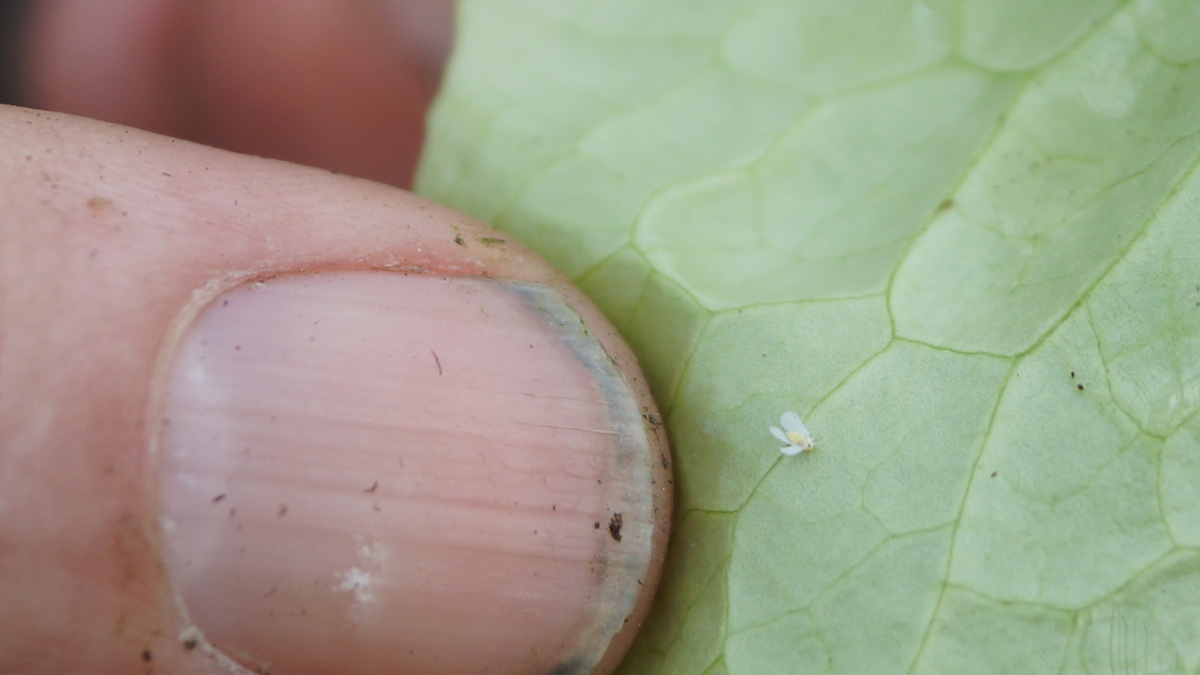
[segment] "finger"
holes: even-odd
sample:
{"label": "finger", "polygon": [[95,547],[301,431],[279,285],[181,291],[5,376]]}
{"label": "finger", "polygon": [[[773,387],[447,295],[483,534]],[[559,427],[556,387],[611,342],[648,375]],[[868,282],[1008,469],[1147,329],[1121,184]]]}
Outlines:
{"label": "finger", "polygon": [[0,210],[0,629],[0,673],[207,672],[230,661],[260,673],[582,672],[615,667],[655,585],[669,518],[667,456],[647,392],[628,350],[590,304],[534,256],[482,225],[398,190],[283,163],[254,159],[92,121],[12,108],[0,109]]}
{"label": "finger", "polygon": [[435,91],[450,40],[452,4],[443,1],[413,0],[397,3],[327,0],[197,3],[154,0],[121,0],[96,4],[88,0],[42,0],[28,23],[23,81],[27,104],[124,124],[237,151],[299,162],[403,186],[410,185],[423,134],[423,116]]}

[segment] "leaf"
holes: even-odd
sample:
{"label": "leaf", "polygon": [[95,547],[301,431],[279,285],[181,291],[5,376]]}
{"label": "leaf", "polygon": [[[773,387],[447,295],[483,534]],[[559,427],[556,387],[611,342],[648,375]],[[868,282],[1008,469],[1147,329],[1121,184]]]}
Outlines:
{"label": "leaf", "polygon": [[[1200,250],[1200,4],[1186,0],[815,0],[788,2],[693,0],[469,0],[460,7],[459,44],[432,119],[418,190],[494,223],[548,257],[596,300],[637,350],[666,416],[677,459],[678,519],[658,604],[624,665],[624,673],[1021,673],[1197,672],[1200,661]],[[820,443],[814,452],[783,459],[768,429],[787,410],[797,410]]]}

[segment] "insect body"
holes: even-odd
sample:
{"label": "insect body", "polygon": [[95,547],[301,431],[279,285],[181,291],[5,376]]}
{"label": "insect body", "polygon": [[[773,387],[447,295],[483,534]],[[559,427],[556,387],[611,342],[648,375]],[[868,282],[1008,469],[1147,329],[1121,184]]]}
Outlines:
{"label": "insect body", "polygon": [[815,444],[813,437],[796,413],[789,411],[781,415],[780,422],[782,427],[770,426],[770,432],[776,439],[788,444],[780,450],[784,455],[793,456],[812,449]]}

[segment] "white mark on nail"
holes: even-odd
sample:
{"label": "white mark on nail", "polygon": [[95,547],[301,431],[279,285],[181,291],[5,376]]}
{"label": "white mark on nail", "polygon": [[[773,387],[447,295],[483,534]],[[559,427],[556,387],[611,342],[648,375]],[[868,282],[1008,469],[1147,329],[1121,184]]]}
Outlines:
{"label": "white mark on nail", "polygon": [[335,575],[341,582],[333,589],[339,591],[353,592],[356,602],[362,605],[374,603],[378,599],[375,592],[376,579],[373,573],[381,570],[387,558],[387,552],[383,547],[377,544],[366,544],[362,536],[355,536],[357,547],[357,556],[359,564],[344,572]]}
{"label": "white mark on nail", "polygon": [[334,590],[353,592],[356,602],[363,604],[368,604],[373,602],[377,599],[374,593],[372,575],[368,572],[362,570],[357,567],[337,575],[341,578],[341,582]]}

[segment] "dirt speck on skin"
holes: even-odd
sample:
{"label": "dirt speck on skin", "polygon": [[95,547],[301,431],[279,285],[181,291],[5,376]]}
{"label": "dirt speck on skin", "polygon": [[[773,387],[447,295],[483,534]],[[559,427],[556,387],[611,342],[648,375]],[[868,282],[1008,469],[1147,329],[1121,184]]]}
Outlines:
{"label": "dirt speck on skin", "polygon": [[615,541],[620,542],[621,540],[621,531],[623,524],[623,518],[621,513],[614,513],[610,519],[608,528],[611,536]]}
{"label": "dirt speck on skin", "polygon": [[477,240],[486,245],[495,245],[507,243],[505,239],[494,237],[482,237]]}
{"label": "dirt speck on skin", "polygon": [[465,247],[466,245],[464,238],[460,235],[456,235],[455,240],[454,238],[454,243],[459,245]]}
{"label": "dirt speck on skin", "polygon": [[88,199],[87,204],[88,207],[93,210],[101,210],[111,205],[112,204],[112,200],[108,198],[100,196],[94,196]]}

